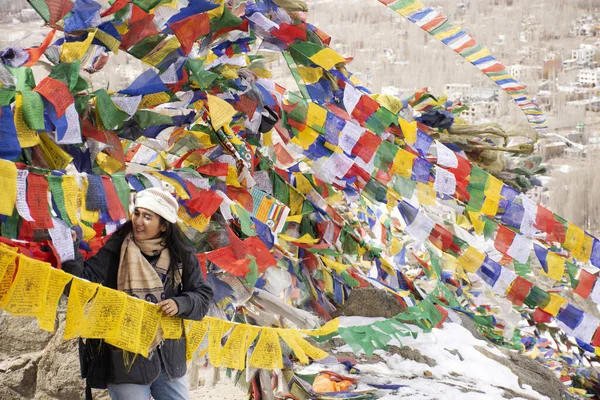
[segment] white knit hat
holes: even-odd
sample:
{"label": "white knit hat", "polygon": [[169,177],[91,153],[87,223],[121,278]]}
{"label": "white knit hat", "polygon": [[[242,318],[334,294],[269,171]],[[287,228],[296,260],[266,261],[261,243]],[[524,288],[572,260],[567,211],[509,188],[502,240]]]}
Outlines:
{"label": "white knit hat", "polygon": [[135,199],[134,207],[137,208],[139,207],[147,209],[159,215],[169,222],[174,223],[177,221],[178,204],[175,198],[168,192],[159,188],[150,188],[138,192]]}

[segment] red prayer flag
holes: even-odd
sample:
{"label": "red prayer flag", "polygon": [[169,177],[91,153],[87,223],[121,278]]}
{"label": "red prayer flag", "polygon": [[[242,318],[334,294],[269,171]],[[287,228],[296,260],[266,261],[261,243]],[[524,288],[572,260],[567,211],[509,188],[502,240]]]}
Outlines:
{"label": "red prayer flag", "polygon": [[553,316],[550,314],[539,308],[536,308],[534,312],[534,322],[539,323],[548,323],[552,321]]}
{"label": "red prayer flag", "polygon": [[194,197],[187,203],[188,208],[193,211],[198,213],[202,213],[205,217],[211,217],[216,211],[220,206],[224,199],[212,190],[202,190]]}
{"label": "red prayer flag", "polygon": [[45,0],[49,10],[50,17],[48,21],[49,25],[54,25],[60,20],[68,13],[73,9],[74,3],[68,0]]}
{"label": "red prayer flag", "polygon": [[352,117],[356,119],[357,121],[361,122],[365,122],[369,117],[375,113],[380,106],[375,100],[370,97],[366,95],[362,95],[355,108],[352,112]]}
{"label": "red prayer flag", "polygon": [[513,242],[514,238],[516,234],[515,232],[507,228],[503,225],[499,225],[498,229],[494,243],[494,247],[503,254],[507,254],[509,248]]}
{"label": "red prayer flag", "polygon": [[102,176],[102,181],[106,196],[108,204],[108,208],[109,214],[112,220],[116,222],[127,218],[123,205],[120,200],[112,182],[108,176]]}
{"label": "red prayer flag", "polygon": [[108,9],[101,13],[101,17],[103,18],[107,16],[111,15],[117,12],[123,8],[128,4],[129,4],[129,0],[116,0]]}
{"label": "red prayer flag", "polygon": [[519,276],[518,275],[511,285],[510,289],[506,296],[507,300],[511,301],[514,305],[518,307],[523,305],[525,299],[533,286],[533,284],[527,280]]}
{"label": "red prayer flag", "polygon": [[27,200],[30,210],[30,215],[35,221],[35,229],[49,229],[54,227],[48,207],[48,183],[44,176],[30,172],[27,178]]}
{"label": "red prayer flag", "polygon": [[360,157],[365,163],[369,163],[371,159],[375,154],[380,144],[384,140],[366,130],[359,139],[355,145],[352,150],[352,155]]}
{"label": "red prayer flag", "polygon": [[194,42],[201,36],[210,33],[210,19],[207,13],[206,12],[197,14],[188,17],[176,22],[169,24],[170,27],[181,44],[181,49],[186,56],[192,50]]}
{"label": "red prayer flag", "polygon": [[437,247],[443,251],[446,252],[450,247],[453,242],[453,237],[452,233],[437,223],[429,236],[429,240]]}
{"label": "red prayer flag", "polygon": [[229,164],[225,163],[213,163],[201,166],[196,169],[199,173],[206,175],[213,176],[222,176],[226,177],[228,174],[228,168]]}
{"label": "red prayer flag", "polygon": [[131,24],[129,31],[124,35],[123,34],[120,49],[127,50],[134,45],[138,43],[145,38],[150,35],[160,33],[153,22],[154,16],[153,14],[146,14],[143,18]]}
{"label": "red prayer flag", "polygon": [[596,276],[581,268],[580,274],[578,279],[579,283],[573,292],[584,298],[588,298],[592,290],[597,279]]}
{"label": "red prayer flag", "polygon": [[303,24],[293,25],[284,23],[279,26],[280,27],[269,32],[275,37],[287,44],[293,43],[295,40],[306,41],[306,25],[302,23]]}
{"label": "red prayer flag", "polygon": [[74,103],[74,99],[70,92],[68,87],[62,82],[47,76],[32,90],[37,92],[47,99],[54,107],[58,118],[62,117],[65,114],[67,107]]}

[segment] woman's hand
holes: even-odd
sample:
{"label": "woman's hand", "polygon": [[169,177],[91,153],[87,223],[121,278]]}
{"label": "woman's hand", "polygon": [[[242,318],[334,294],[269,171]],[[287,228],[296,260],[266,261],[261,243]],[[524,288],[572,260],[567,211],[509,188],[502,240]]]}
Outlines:
{"label": "woman's hand", "polygon": [[169,299],[158,302],[158,306],[160,306],[163,313],[168,316],[173,316],[177,315],[178,311],[178,306],[177,304],[174,300],[170,299]]}

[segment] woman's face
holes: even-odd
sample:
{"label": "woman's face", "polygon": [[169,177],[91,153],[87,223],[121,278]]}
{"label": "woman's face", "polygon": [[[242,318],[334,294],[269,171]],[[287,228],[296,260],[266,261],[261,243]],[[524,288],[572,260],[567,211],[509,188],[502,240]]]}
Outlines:
{"label": "woman's face", "polygon": [[133,234],[135,240],[144,240],[155,239],[161,236],[161,234],[165,231],[167,227],[161,223],[161,219],[159,215],[145,208],[137,207],[132,216]]}

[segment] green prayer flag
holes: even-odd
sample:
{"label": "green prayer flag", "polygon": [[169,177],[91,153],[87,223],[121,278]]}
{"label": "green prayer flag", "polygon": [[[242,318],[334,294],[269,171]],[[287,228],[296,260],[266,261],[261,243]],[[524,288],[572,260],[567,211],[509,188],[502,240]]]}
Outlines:
{"label": "green prayer flag", "polygon": [[120,110],[113,102],[106,90],[102,89],[95,92],[96,100],[96,106],[102,122],[102,124],[105,130],[112,130],[119,126],[125,119],[129,118],[128,114]]}
{"label": "green prayer flag", "polygon": [[0,107],[8,106],[12,104],[15,101],[16,91],[12,89],[0,87]]}
{"label": "green prayer flag", "polygon": [[30,129],[37,130],[45,130],[44,113],[44,104],[41,96],[39,93],[30,91],[25,91],[20,94],[22,94],[23,102],[23,118]]}
{"label": "green prayer flag", "polygon": [[153,34],[147,36],[139,42],[132,46],[127,52],[134,57],[138,59],[142,59],[146,56],[160,44],[168,36],[164,34]]}
{"label": "green prayer flag", "polygon": [[13,214],[2,223],[0,228],[0,234],[4,237],[11,239],[18,239],[19,225],[20,217],[15,206]]}
{"label": "green prayer flag", "polygon": [[533,286],[524,301],[525,304],[532,309],[536,307],[545,308],[550,302],[550,295],[546,292],[536,286]]}
{"label": "green prayer flag", "polygon": [[16,68],[5,66],[8,71],[15,77],[16,83],[16,90],[21,92],[33,90],[36,85],[34,76],[31,68],[27,67],[20,67]]}
{"label": "green prayer flag", "polygon": [[229,7],[224,7],[222,16],[219,19],[213,18],[210,21],[210,28],[211,32],[215,32],[221,30],[221,29],[232,28],[236,27],[242,24],[242,20],[238,17],[233,14]]}
{"label": "green prayer flag", "polygon": [[251,214],[245,209],[239,205],[235,205],[235,211],[238,216],[242,232],[242,233],[248,237],[257,236],[256,232],[252,229],[252,223]]}
{"label": "green prayer flag", "polygon": [[124,172],[119,172],[112,175],[111,177],[118,196],[121,203],[123,204],[127,218],[129,215],[129,206],[131,189],[124,176]]}
{"label": "green prayer flag", "polygon": [[133,4],[137,6],[143,10],[148,13],[151,10],[160,4],[162,0],[133,0]]}
{"label": "green prayer flag", "polygon": [[213,82],[217,79],[218,76],[219,75],[213,72],[204,70],[204,60],[200,60],[188,59],[186,63],[187,68],[189,73],[189,79],[191,83],[193,83],[203,90],[208,89]]}
{"label": "green prayer flag", "polygon": [[62,183],[63,179],[62,176],[50,175],[48,177],[48,182],[49,188],[51,192],[53,202],[57,207],[60,215],[60,219],[64,221],[71,228],[73,225],[72,221],[70,221],[66,208],[64,194],[62,187]]}
{"label": "green prayer flag", "polygon": [[54,67],[49,76],[52,78],[60,81],[67,85],[70,91],[73,91],[78,82],[79,77],[80,65],[80,61],[76,59],[76,61],[72,63],[68,63],[64,62],[60,63]]}
{"label": "green prayer flag", "polygon": [[172,117],[147,110],[140,110],[135,113],[134,118],[135,121],[143,130],[152,126],[168,125],[172,125],[173,121]]}

